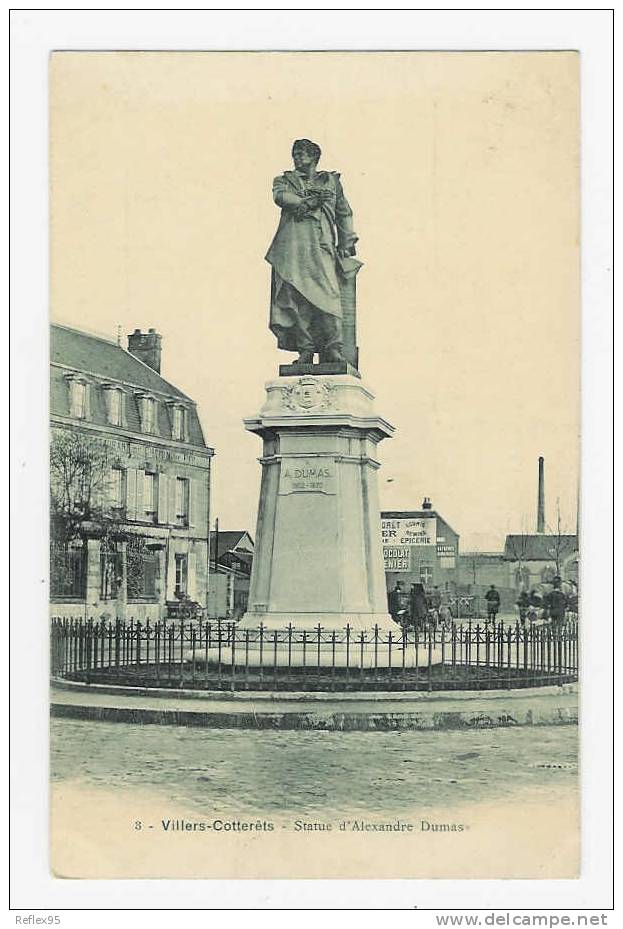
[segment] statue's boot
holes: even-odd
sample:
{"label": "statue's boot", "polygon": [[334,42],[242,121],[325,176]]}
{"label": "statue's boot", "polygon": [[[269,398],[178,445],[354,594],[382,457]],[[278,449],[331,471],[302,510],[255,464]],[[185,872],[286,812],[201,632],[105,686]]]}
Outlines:
{"label": "statue's boot", "polygon": [[344,362],[344,357],[341,350],[337,346],[326,351],[323,355],[323,359],[328,363]]}
{"label": "statue's boot", "polygon": [[345,359],[343,353],[343,344],[342,321],[338,318],[326,313],[318,313],[317,323],[320,330],[319,334],[323,344],[320,351],[320,355],[321,363],[343,363]]}
{"label": "statue's boot", "polygon": [[313,364],[314,355],[313,351],[302,351],[294,363],[294,364],[301,365],[309,365]]}

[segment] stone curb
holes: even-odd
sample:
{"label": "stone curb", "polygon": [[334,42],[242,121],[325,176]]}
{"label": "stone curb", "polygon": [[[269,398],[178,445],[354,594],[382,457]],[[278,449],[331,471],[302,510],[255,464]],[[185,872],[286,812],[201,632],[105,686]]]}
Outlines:
{"label": "stone curb", "polygon": [[478,691],[415,691],[409,692],[393,691],[309,692],[286,691],[282,692],[258,691],[217,691],[170,688],[154,688],[88,683],[68,680],[61,678],[51,678],[51,686],[57,690],[80,693],[190,700],[252,702],[314,702],[349,703],[361,701],[421,702],[430,703],[437,701],[457,700],[462,703],[470,701],[507,700],[578,695],[578,683],[549,685],[541,687]]}
{"label": "stone curb", "polygon": [[468,730],[506,727],[577,724],[578,718],[577,709],[559,707],[543,712],[530,710],[516,716],[500,710],[491,714],[475,714],[456,712],[421,714],[412,712],[400,713],[254,713],[250,712],[230,713],[185,711],[176,709],[162,710],[142,708],[52,704],[51,715],[55,718],[116,722],[137,725],[168,725],[223,729],[304,730],[325,731]]}
{"label": "stone curb", "polygon": [[252,705],[249,700],[235,704],[227,694],[220,694],[220,702],[214,698],[210,701],[177,701],[170,692],[164,697],[120,694],[114,695],[92,690],[72,691],[62,690],[52,694],[51,715],[55,718],[117,722],[135,725],[169,725],[224,729],[339,731],[466,730],[524,726],[578,724],[578,701],[575,693],[540,694],[519,700],[508,694],[498,694],[497,698],[478,703],[446,698],[444,702],[420,701],[418,705],[371,699],[369,695],[344,706],[338,699],[313,706],[293,703],[289,706]]}

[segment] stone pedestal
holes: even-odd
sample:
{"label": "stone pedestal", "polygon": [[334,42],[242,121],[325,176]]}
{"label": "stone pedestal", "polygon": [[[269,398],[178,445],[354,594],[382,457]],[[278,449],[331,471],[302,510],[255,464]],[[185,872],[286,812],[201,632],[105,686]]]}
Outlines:
{"label": "stone pedestal", "polygon": [[348,623],[356,632],[378,630],[399,635],[401,630],[388,614],[380,529],[376,450],[379,442],[393,434],[393,427],[374,413],[373,396],[359,378],[349,374],[280,377],[266,385],[267,399],[258,416],[244,420],[247,429],[263,438],[262,477],[248,610],[238,626],[243,629],[285,630],[291,624],[297,630],[341,631]]}

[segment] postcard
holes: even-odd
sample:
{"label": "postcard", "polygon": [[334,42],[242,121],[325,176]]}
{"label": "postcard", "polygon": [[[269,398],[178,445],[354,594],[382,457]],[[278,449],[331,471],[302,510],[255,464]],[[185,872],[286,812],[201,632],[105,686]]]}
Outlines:
{"label": "postcard", "polygon": [[573,51],[427,52],[56,52],[50,56],[50,470],[51,870],[58,879],[576,879],[580,875],[579,654],[581,635],[579,488],[580,331],[579,54]]}

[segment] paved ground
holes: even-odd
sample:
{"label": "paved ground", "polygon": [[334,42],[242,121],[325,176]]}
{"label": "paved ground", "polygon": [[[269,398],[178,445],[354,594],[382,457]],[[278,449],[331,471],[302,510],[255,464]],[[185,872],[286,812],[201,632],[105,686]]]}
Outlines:
{"label": "paved ground", "polygon": [[155,792],[163,801],[172,800],[205,815],[214,811],[253,815],[294,812],[306,815],[381,810],[388,814],[415,807],[444,807],[499,798],[508,798],[526,789],[546,800],[577,792],[577,728],[573,726],[439,733],[417,732],[373,733],[291,732],[210,730],[51,720],[51,771],[54,782],[79,781],[83,786]]}

